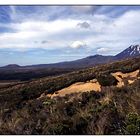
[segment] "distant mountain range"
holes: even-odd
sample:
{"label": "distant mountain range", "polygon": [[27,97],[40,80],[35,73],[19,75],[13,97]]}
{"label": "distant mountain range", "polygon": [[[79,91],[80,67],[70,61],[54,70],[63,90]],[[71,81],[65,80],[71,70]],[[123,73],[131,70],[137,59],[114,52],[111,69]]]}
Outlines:
{"label": "distant mountain range", "polygon": [[133,57],[140,56],[140,45],[132,45],[126,49],[118,54],[114,56],[109,56],[97,55],[91,56],[81,59],[76,60],[74,61],[64,62],[49,64],[30,65],[28,66],[20,66],[15,64],[11,64],[0,68],[1,69],[17,69],[15,70],[20,69],[20,70],[23,69],[32,69],[49,68],[72,68],[76,69],[90,67],[101,64],[103,64],[119,60]]}

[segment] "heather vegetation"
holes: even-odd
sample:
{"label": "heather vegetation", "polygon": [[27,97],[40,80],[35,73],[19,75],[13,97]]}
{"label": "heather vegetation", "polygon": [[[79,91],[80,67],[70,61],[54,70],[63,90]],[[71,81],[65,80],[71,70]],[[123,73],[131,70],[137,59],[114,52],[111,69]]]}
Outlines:
{"label": "heather vegetation", "polygon": [[[122,61],[86,69],[81,70],[70,73],[52,77],[48,78],[42,78],[17,84],[9,87],[1,88],[0,91],[0,102],[1,106],[0,115],[0,134],[41,134],[66,135],[71,134],[75,135],[80,134],[113,134],[140,134],[140,108],[139,110],[140,102],[140,78],[130,85],[126,85],[120,88],[116,87],[117,81],[110,73],[120,71],[124,73],[127,72],[131,72],[140,69],[140,58],[136,58],[128,60]],[[67,87],[76,82],[84,82],[96,78],[101,85],[103,89],[99,92],[92,91],[80,93],[79,97],[74,95],[78,93],[69,94],[64,97],[49,98],[46,94],[52,94],[56,91],[61,89]],[[39,98],[44,92],[46,95],[40,98]]]}
{"label": "heather vegetation", "polygon": [[65,68],[24,68],[12,69],[0,68],[0,80],[12,80],[21,81],[25,81],[29,80],[34,79],[45,77],[49,77],[51,76],[58,75],[74,71],[74,69],[70,68],[71,69]]}

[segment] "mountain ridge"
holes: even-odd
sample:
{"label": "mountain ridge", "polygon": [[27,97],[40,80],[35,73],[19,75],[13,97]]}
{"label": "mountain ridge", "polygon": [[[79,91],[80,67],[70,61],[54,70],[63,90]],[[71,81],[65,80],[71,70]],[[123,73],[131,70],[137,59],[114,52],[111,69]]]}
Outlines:
{"label": "mountain ridge", "polygon": [[140,54],[140,45],[131,45],[131,46],[124,50],[115,56],[118,58],[119,59],[120,59],[132,57],[139,56]]}
{"label": "mountain ridge", "polygon": [[106,56],[97,54],[92,56],[93,55],[89,56],[88,56],[84,58],[71,61],[57,62],[59,63],[42,64],[30,65],[22,66],[15,64],[11,64],[1,67],[0,68],[1,69],[29,69],[52,68],[82,68],[90,67],[98,65],[107,63],[119,60],[124,59],[131,57],[139,56],[140,54],[140,45],[132,45],[130,46],[121,52],[116,55],[115,56],[111,55]]}

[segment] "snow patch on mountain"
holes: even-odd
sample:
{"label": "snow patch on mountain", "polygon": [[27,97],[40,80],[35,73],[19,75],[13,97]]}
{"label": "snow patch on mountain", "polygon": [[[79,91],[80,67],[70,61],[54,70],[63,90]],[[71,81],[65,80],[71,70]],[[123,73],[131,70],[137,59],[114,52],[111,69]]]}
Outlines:
{"label": "snow patch on mountain", "polygon": [[126,58],[133,57],[140,55],[140,45],[132,45],[120,53],[115,56],[120,59],[122,58]]}

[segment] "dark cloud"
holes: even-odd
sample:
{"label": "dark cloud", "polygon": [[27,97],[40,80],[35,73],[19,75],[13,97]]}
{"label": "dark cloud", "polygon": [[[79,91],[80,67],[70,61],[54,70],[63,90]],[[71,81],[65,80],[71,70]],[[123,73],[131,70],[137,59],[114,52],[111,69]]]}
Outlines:
{"label": "dark cloud", "polygon": [[83,23],[78,23],[77,26],[81,28],[86,28],[84,29],[90,28],[90,24],[87,22],[81,22]]}
{"label": "dark cloud", "polygon": [[42,43],[40,44],[45,44],[49,42],[45,40],[44,40],[40,42]]}
{"label": "dark cloud", "polygon": [[41,44],[45,44],[49,42],[47,40],[43,40],[41,41],[34,41],[35,44],[39,44],[37,43]]}

